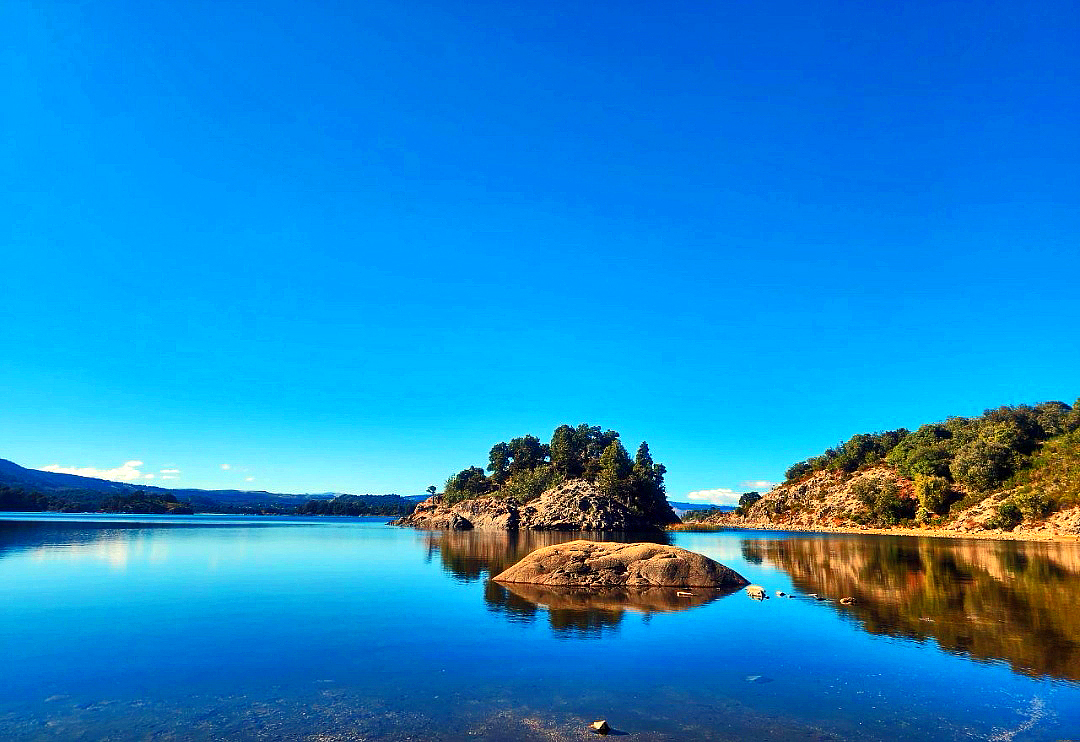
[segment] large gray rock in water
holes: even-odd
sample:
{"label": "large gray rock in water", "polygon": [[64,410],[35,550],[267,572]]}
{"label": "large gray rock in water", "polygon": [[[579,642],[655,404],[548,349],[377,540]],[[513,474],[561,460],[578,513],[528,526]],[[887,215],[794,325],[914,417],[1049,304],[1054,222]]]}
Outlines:
{"label": "large gray rock in water", "polygon": [[651,543],[624,543],[577,540],[538,549],[493,579],[498,582],[559,586],[594,587],[625,586],[648,587],[741,587],[748,584],[747,580],[729,568],[702,555],[676,547]]}
{"label": "large gray rock in water", "polygon": [[572,480],[544,492],[537,498],[524,503],[508,498],[486,497],[447,504],[439,494],[419,503],[412,514],[398,520],[394,524],[437,530],[467,527],[461,521],[466,521],[475,529],[582,531],[650,531],[679,520],[669,506],[657,513],[639,514],[617,500],[602,494],[594,484],[581,480]]}

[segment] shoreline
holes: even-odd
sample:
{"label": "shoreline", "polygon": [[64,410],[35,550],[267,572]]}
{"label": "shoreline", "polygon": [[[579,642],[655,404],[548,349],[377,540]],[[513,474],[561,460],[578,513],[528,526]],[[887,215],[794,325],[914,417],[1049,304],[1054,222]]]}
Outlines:
{"label": "shoreline", "polygon": [[1054,543],[1080,543],[1080,533],[1063,533],[1036,531],[1024,531],[1019,533],[1000,531],[967,532],[925,528],[888,528],[771,524],[700,524],[701,528],[697,528],[691,523],[683,523],[667,529],[671,532],[699,532],[703,533],[727,530],[738,531],[773,531],[789,533],[823,533],[861,535],[890,535],[958,539],[972,539],[998,541],[1020,541]]}

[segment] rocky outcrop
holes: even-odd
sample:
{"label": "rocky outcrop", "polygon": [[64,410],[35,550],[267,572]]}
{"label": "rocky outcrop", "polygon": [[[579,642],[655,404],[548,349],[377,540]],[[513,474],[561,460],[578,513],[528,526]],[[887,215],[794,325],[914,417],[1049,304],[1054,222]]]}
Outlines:
{"label": "rocky outcrop", "polygon": [[571,587],[688,587],[737,588],[747,584],[747,580],[729,568],[702,555],[676,547],[652,543],[622,543],[578,540],[543,548],[533,552],[494,578],[495,582]]}
{"label": "rocky outcrop", "polygon": [[523,503],[507,498],[487,497],[447,504],[440,494],[419,503],[411,515],[397,520],[393,524],[436,530],[498,529],[502,530],[607,531],[649,531],[678,520],[669,507],[665,513],[639,514],[613,498],[605,496],[591,483],[581,480],[572,480],[544,492],[539,498]]}

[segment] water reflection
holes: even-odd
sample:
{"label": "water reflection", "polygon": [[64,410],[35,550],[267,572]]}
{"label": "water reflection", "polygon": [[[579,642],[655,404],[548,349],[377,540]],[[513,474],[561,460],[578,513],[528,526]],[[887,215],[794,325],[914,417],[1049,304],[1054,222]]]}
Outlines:
{"label": "water reflection", "polygon": [[670,544],[670,537],[665,534],[550,532],[439,531],[426,533],[425,538],[429,558],[437,553],[445,571],[458,580],[469,582],[486,578],[483,596],[488,609],[502,614],[513,623],[534,623],[540,606],[545,609],[553,633],[559,638],[597,638],[618,627],[627,613],[640,613],[647,617],[653,613],[685,610],[708,603],[730,592],[695,588],[691,592],[670,588],[616,588],[584,590],[520,584],[502,585],[489,580],[536,549],[577,539],[624,542],[646,541]]}
{"label": "water reflection", "polygon": [[987,661],[1005,661],[1018,673],[1080,681],[1080,547],[1074,544],[974,541],[948,541],[941,539],[830,536],[743,540],[742,549],[747,560],[760,559],[789,573],[797,589],[835,599],[852,595],[856,602],[851,605],[832,604],[870,633],[921,640],[932,639],[945,650]]}
{"label": "water reflection", "polygon": [[511,566],[536,549],[579,539],[627,543],[642,542],[671,544],[670,537],[664,533],[570,532],[560,531],[528,531],[514,532],[477,530],[463,531],[425,531],[426,544],[429,558],[437,552],[444,570],[455,578],[466,582],[493,577]]}

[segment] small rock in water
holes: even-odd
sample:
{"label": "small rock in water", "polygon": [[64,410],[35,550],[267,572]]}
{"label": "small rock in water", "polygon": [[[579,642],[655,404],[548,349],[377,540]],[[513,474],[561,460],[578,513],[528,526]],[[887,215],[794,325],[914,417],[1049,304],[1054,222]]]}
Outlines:
{"label": "small rock in water", "polygon": [[855,597],[845,597],[840,599],[840,604],[845,605],[851,605],[855,603]]}
{"label": "small rock in water", "polygon": [[597,734],[605,735],[609,733],[610,728],[606,720],[599,720],[594,722],[590,725],[590,729]]}
{"label": "small rock in water", "polygon": [[768,598],[766,591],[762,586],[756,585],[751,585],[746,588],[747,593],[752,599],[759,600],[763,600]]}
{"label": "small rock in water", "polygon": [[783,591],[777,590],[776,593],[775,593],[777,597],[785,597],[786,593]]}

